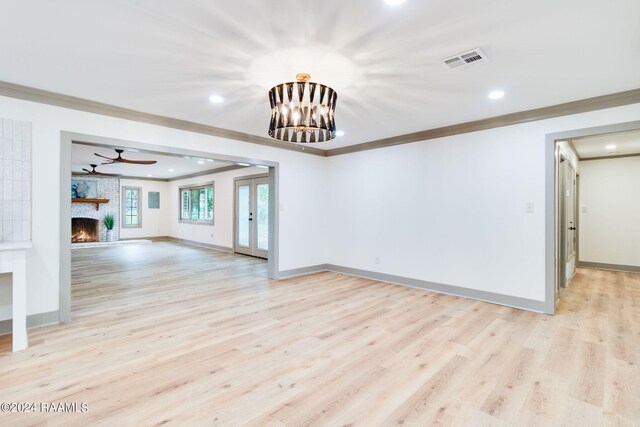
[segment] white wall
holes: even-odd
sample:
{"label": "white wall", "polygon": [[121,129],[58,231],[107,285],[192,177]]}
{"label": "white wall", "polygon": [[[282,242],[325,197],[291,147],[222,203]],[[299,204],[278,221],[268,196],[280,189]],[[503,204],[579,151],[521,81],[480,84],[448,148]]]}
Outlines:
{"label": "white wall", "polygon": [[[233,248],[233,225],[234,177],[268,173],[268,170],[257,168],[246,168],[236,170],[170,182],[170,232],[170,236],[228,248]],[[179,202],[179,187],[187,185],[204,183],[212,181],[215,183],[214,188],[214,225],[188,224],[178,222]]]}
{"label": "white wall", "polygon": [[[539,300],[544,300],[544,134],[640,119],[640,103],[627,106],[377,150],[325,158],[131,121],[4,97],[0,97],[0,117],[33,122],[33,249],[28,252],[27,290],[29,314],[58,310],[59,282],[59,167],[61,131],[77,132],[154,144],[279,162],[280,166],[280,257],[278,267],[280,271],[327,263],[341,265]],[[536,214],[524,214],[525,202],[535,202]],[[374,256],[380,256],[380,264],[374,264]]]}
{"label": "white wall", "polygon": [[[0,117],[33,122],[33,222],[32,231],[33,249],[28,252],[27,292],[28,296],[27,307],[28,314],[48,312],[58,310],[59,294],[59,208],[60,204],[59,169],[61,131],[76,132],[207,152],[214,154],[231,155],[280,162],[280,180],[279,195],[281,204],[279,237],[280,245],[279,270],[286,270],[324,263],[326,192],[326,158],[232,140],[62,108],[0,96]],[[269,121],[267,116],[256,119]]]}
{"label": "white wall", "polygon": [[[328,184],[329,188],[328,223],[329,237],[326,253],[327,263],[433,282],[542,301],[545,297],[545,134],[636,120],[640,119],[640,104],[627,106],[523,124],[329,158]],[[527,202],[535,203],[535,213],[526,214]]]}
{"label": "white wall", "polygon": [[[167,236],[170,228],[169,217],[170,207],[169,186],[168,182],[159,181],[128,179],[120,179],[120,194],[122,194],[122,187],[137,187],[142,189],[142,227],[138,228],[120,228],[120,238],[125,239],[133,239],[162,236]],[[148,192],[160,192],[160,209],[149,209],[148,204]],[[122,205],[123,201],[121,197],[120,213],[122,211]],[[116,226],[122,227],[122,222]]]}
{"label": "white wall", "polygon": [[580,189],[579,256],[581,261],[640,267],[640,157],[585,161],[581,161]]}

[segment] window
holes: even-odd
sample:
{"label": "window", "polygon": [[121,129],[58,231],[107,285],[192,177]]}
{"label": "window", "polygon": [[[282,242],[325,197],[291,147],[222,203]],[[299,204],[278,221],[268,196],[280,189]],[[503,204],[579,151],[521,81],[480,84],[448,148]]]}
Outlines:
{"label": "window", "polygon": [[184,222],[202,224],[213,225],[213,215],[214,207],[213,202],[214,186],[213,182],[206,184],[180,188],[180,221]]}
{"label": "window", "polygon": [[120,227],[129,228],[138,228],[142,226],[141,217],[141,209],[142,205],[141,194],[141,188],[135,187],[123,187],[122,192],[122,215],[123,221]]}

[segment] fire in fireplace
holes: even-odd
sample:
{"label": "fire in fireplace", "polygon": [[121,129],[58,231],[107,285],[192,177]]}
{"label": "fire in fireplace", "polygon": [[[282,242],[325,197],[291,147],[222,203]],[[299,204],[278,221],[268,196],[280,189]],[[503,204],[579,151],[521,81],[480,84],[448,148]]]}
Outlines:
{"label": "fire in fireplace", "polygon": [[91,242],[96,242],[99,240],[98,237],[99,221],[97,219],[89,218],[72,218],[72,224],[71,241],[72,243]]}

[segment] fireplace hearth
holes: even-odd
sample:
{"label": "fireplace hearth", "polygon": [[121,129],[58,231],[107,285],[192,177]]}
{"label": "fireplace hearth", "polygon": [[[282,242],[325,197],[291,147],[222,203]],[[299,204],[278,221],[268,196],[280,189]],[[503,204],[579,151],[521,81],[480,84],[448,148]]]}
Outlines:
{"label": "fireplace hearth", "polygon": [[99,222],[97,219],[89,218],[72,218],[71,243],[99,242],[98,234],[99,226]]}

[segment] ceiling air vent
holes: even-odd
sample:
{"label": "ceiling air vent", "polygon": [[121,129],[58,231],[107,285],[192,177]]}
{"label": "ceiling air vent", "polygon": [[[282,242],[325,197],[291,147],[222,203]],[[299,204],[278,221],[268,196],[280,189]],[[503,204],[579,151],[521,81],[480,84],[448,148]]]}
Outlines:
{"label": "ceiling air vent", "polygon": [[459,54],[445,59],[444,62],[449,68],[457,68],[476,64],[488,61],[488,58],[484,52],[479,48],[478,48],[465,52]]}

